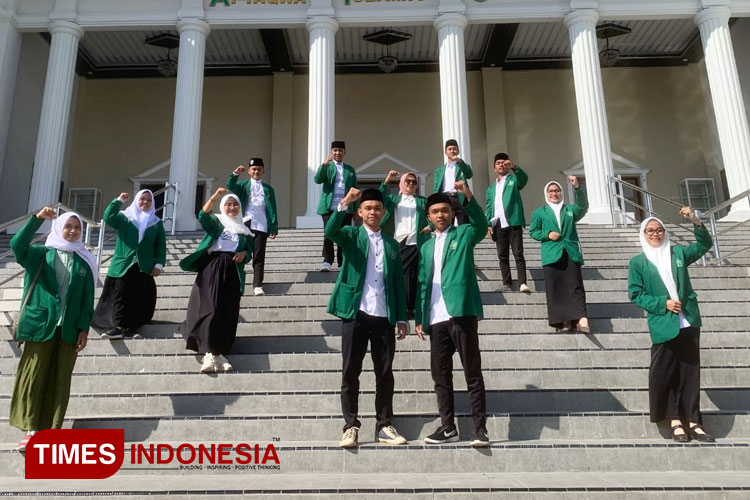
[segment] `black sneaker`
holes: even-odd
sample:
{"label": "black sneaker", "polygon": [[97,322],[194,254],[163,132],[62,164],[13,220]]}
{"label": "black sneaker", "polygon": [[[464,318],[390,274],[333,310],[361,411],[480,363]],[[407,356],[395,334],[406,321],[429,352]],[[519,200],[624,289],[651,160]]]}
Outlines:
{"label": "black sneaker", "polygon": [[115,327],[106,331],[101,334],[101,338],[104,339],[115,340],[123,338],[123,332],[119,327]]}
{"label": "black sneaker", "polygon": [[138,332],[137,330],[128,328],[122,328],[122,337],[125,339],[141,339],[142,337]]}
{"label": "black sneaker", "polygon": [[487,447],[490,443],[487,431],[484,427],[479,429],[475,429],[472,435],[472,440],[469,444],[473,447]]}
{"label": "black sneaker", "polygon": [[448,424],[440,427],[432,434],[426,437],[423,441],[427,444],[440,444],[458,441],[459,437],[456,427],[452,424]]}

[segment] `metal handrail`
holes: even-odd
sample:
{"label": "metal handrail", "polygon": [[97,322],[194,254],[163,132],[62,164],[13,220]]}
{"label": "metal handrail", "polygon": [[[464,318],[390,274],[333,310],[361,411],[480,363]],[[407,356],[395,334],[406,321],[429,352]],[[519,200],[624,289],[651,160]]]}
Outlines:
{"label": "metal handrail", "polygon": [[709,217],[718,212],[730,206],[743,198],[748,198],[750,202],[750,189],[749,189],[733,197],[710,209],[702,213],[705,217]]}

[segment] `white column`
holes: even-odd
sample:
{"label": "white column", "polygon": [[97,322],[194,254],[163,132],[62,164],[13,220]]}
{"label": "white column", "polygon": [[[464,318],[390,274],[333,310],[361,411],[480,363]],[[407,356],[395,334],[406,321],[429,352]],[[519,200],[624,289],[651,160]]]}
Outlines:
{"label": "white column", "polygon": [[612,220],[609,201],[608,178],[613,172],[608,126],[598,53],[596,26],[599,16],[595,10],[584,9],[574,11],[567,15],[564,21],[569,30],[573,69],[586,188],[589,202],[589,211],[581,222],[591,224],[611,224]]}
{"label": "white column", "polygon": [[310,35],[308,120],[307,191],[307,206],[305,215],[297,218],[296,224],[297,228],[322,228],[322,219],[316,212],[323,187],[313,181],[317,169],[330,152],[330,142],[334,139],[335,85],[335,34],[339,25],[334,19],[327,17],[312,17],[305,23]]}
{"label": "white column", "polygon": [[447,139],[456,139],[459,145],[460,157],[467,163],[471,164],[471,148],[469,132],[467,93],[466,84],[466,70],[464,40],[464,30],[468,22],[464,15],[455,13],[447,13],[439,15],[434,23],[438,35],[442,122],[443,140],[442,147]]}
{"label": "white column", "polygon": [[52,21],[49,26],[51,37],[50,49],[35,156],[31,188],[28,206],[29,211],[57,202],[62,175],[72,95],[78,44],[84,33],[83,29],[76,23],[69,21]]}
{"label": "white column", "polygon": [[181,19],[176,26],[180,36],[171,159],[169,180],[173,183],[178,182],[179,193],[176,230],[189,231],[197,229],[194,209],[198,168],[204,70],[204,63],[206,38],[210,31],[208,23],[200,19]]}
{"label": "white column", "polygon": [[0,9],[0,180],[2,177],[5,154],[16,82],[21,43],[21,35],[16,29],[10,16],[3,18],[2,9]]}
{"label": "white column", "polygon": [[[695,22],[699,28],[702,39],[709,82],[717,124],[719,138],[730,198],[750,188],[750,133],[740,85],[728,22],[731,13],[727,7],[717,6],[704,9],[696,15]],[[732,205],[730,212],[723,220],[742,221],[750,219],[750,205],[746,199]]]}

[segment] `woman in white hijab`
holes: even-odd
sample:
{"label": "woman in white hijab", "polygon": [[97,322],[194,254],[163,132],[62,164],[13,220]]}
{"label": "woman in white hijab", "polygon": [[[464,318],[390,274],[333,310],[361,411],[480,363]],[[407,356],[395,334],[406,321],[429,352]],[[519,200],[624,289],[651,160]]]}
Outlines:
{"label": "woman in white hijab", "polygon": [[564,205],[563,187],[560,183],[553,181],[546,184],[544,193],[546,204],[533,212],[529,232],[530,236],[541,243],[541,257],[544,273],[549,324],[559,332],[578,331],[589,334],[590,330],[587,317],[586,298],[581,269],[584,261],[576,229],[576,222],[586,214],[588,205],[585,189],[581,187],[575,175],[568,178],[575,191],[575,204]]}
{"label": "woman in white hijab", "polygon": [[[9,243],[17,261],[26,270],[21,310],[14,335],[24,346],[16,375],[10,411],[9,424],[27,432],[27,436],[17,445],[17,450],[23,450],[34,432],[44,429],[56,429],[62,426],[68,403],[71,379],[77,355],[86,345],[88,332],[92,315],[97,266],[95,258],[82,244],[82,219],[71,211],[57,217],[54,208],[45,207],[28,221]],[[32,239],[45,220],[53,220],[51,230],[44,245],[31,245]]]}
{"label": "woman in white hijab", "polygon": [[[654,217],[649,217],[641,223],[639,236],[643,253],[631,259],[629,266],[628,285],[629,299],[647,312],[647,321],[652,343],[649,377],[650,422],[668,420],[673,439],[678,442],[686,442],[692,439],[711,443],[715,439],[707,434],[701,425],[700,400],[700,348],[699,344],[701,321],[696,294],[691,285],[687,267],[702,257],[712,246],[711,236],[695,215],[690,207],[683,207],[679,213],[694,224],[695,243],[688,246],[670,246],[670,239],[662,221]],[[688,430],[684,428],[683,423],[688,423]]]}
{"label": "woman in white hijab", "polygon": [[128,193],[122,193],[108,205],[103,217],[106,225],[117,231],[117,240],[114,253],[109,263],[109,267],[102,292],[92,322],[93,327],[101,332],[104,339],[139,338],[138,328],[150,322],[155,311],[157,295],[155,279],[162,271],[166,261],[166,241],[165,232],[161,219],[155,215],[154,196],[150,190],[145,189],[137,192],[127,209],[120,211],[122,205],[130,199]]}
{"label": "woman in white hijab", "polygon": [[[180,328],[186,342],[186,348],[203,355],[200,373],[233,370],[232,366],[226,357],[234,341],[239,320],[240,299],[244,292],[245,278],[244,265],[252,259],[253,235],[243,222],[239,198],[221,186],[208,200],[199,213],[198,219],[206,234],[196,250],[180,262],[181,269],[198,273],[190,295],[186,320]],[[213,206],[218,196],[222,196],[219,215],[212,215]]]}

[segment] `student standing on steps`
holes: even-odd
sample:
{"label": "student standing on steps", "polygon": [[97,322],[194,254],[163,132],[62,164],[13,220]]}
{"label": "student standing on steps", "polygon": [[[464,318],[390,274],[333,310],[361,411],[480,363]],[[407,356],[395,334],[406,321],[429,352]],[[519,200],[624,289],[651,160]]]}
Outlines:
{"label": "student standing on steps", "polygon": [[[322,191],[317,213],[322,216],[324,227],[335,212],[341,201],[351,188],[358,188],[357,176],[354,168],[343,162],[346,152],[344,141],[333,141],[331,145],[331,152],[323,163],[319,167],[314,177],[314,182],[322,185]],[[330,271],[334,258],[333,242],[328,238],[324,236],[322,255],[324,260],[320,268],[324,272]],[[352,216],[357,206],[353,205],[348,207],[346,214],[340,220],[341,226],[351,226]],[[338,247],[336,253],[337,263],[340,269],[342,263],[342,248]]]}
{"label": "student standing on steps", "polygon": [[[680,214],[693,223],[696,242],[688,246],[670,246],[670,238],[662,221],[651,216],[641,223],[639,236],[643,253],[632,258],[629,263],[628,288],[630,301],[647,312],[647,321],[652,343],[649,376],[649,402],[651,423],[668,419],[673,439],[678,442],[688,442],[691,438],[704,442],[713,442],[714,438],[703,429],[700,408],[700,335],[701,319],[696,294],[691,285],[687,267],[702,257],[712,247],[712,237],[689,206],[680,208]],[[682,423],[688,423],[687,432]]]}
{"label": "student standing on steps", "polygon": [[254,233],[253,266],[253,291],[256,296],[265,294],[263,288],[265,256],[266,246],[268,238],[275,239],[278,233],[278,227],[276,203],[274,189],[262,180],[265,170],[262,158],[250,158],[247,170],[252,179],[244,181],[239,181],[239,176],[246,171],[245,166],[238,166],[233,172],[226,183],[226,187],[238,196],[241,202],[244,224]]}
{"label": "student standing on steps", "polygon": [[[327,308],[327,312],[342,319],[342,375],[341,402],[345,425],[340,447],[357,447],[360,424],[358,417],[359,377],[369,341],[376,383],[375,407],[377,440],[386,444],[403,445],[406,441],[392,425],[394,380],[392,369],[396,340],[393,327],[397,327],[399,341],[408,334],[403,272],[398,243],[389,236],[382,234],[380,226],[384,213],[383,197],[381,191],[374,189],[360,190],[351,188],[325,226],[325,236],[338,245],[343,251],[343,263]],[[362,227],[340,226],[350,206],[360,200],[358,212],[363,221]]]}
{"label": "student standing on steps", "polygon": [[583,257],[576,229],[576,223],[587,213],[588,205],[585,189],[579,186],[578,179],[571,175],[568,179],[575,190],[575,204],[564,205],[562,185],[554,181],[547,183],[544,189],[546,204],[533,212],[529,233],[532,238],[541,242],[541,259],[544,272],[547,308],[549,324],[559,332],[580,331],[586,334],[590,333],[586,309],[586,298],[581,269]]}
{"label": "student standing on steps", "polygon": [[454,188],[469,200],[465,208],[470,224],[453,226],[454,215],[450,199],[445,193],[432,194],[427,201],[428,218],[436,230],[434,237],[423,245],[420,251],[419,285],[416,309],[416,332],[423,340],[423,334],[430,334],[430,364],[437,397],[441,426],[424,440],[427,444],[439,444],[456,441],[459,437],[454,418],[454,395],[452,377],[452,356],[458,351],[464,370],[469,396],[474,427],[471,445],[475,447],[489,446],[489,440],[486,425],[486,401],[478,337],[478,320],[484,316],[474,265],[474,248],[487,234],[487,226],[483,212],[469,188],[463,181],[457,181]]}
{"label": "student standing on steps", "polygon": [[[239,317],[240,302],[245,283],[245,265],[252,258],[253,242],[252,233],[243,223],[239,198],[221,186],[205,203],[198,215],[199,222],[206,233],[196,251],[182,260],[179,266],[184,270],[198,273],[189,298],[186,320],[181,327],[181,332],[186,340],[186,348],[204,354],[200,373],[208,373],[222,370],[229,371],[234,369],[225,356],[230,350],[235,338]],[[219,216],[212,214],[213,205],[221,195]]]}
{"label": "student standing on steps", "polygon": [[380,187],[384,197],[385,213],[381,225],[386,233],[393,236],[400,245],[401,257],[405,278],[408,317],[413,319],[416,299],[419,247],[431,237],[430,230],[426,216],[426,198],[418,194],[418,178],[414,173],[410,172],[403,175],[399,182],[399,195],[388,194],[388,187],[390,180],[399,175],[397,171],[391,170]]}
{"label": "student standing on steps", "polygon": [[166,241],[165,232],[161,219],[156,216],[152,192],[146,189],[138,191],[129,207],[125,211],[120,211],[123,204],[129,200],[129,194],[124,192],[111,202],[105,211],[103,217],[105,224],[117,231],[117,241],[102,292],[97,305],[92,323],[93,328],[102,331],[102,338],[113,339],[140,337],[136,329],[151,321],[155,310],[157,295],[155,277],[159,276],[166,262]]}
{"label": "student standing on steps", "polygon": [[512,251],[516,265],[520,292],[527,293],[532,292],[527,285],[526,265],[523,250],[523,229],[525,222],[523,205],[520,192],[528,181],[528,175],[519,167],[512,162],[506,153],[497,153],[494,160],[494,169],[497,174],[497,180],[488,187],[486,194],[485,215],[489,225],[488,234],[496,243],[498,257],[503,283],[499,291],[511,291],[512,281],[509,260],[509,247]]}
{"label": "student standing on steps", "polygon": [[473,172],[470,165],[464,162],[459,156],[459,145],[455,139],[448,139],[445,144],[445,155],[448,161],[436,169],[434,177],[434,193],[444,193],[449,196],[450,202],[455,215],[455,219],[458,225],[468,223],[468,221],[464,207],[466,203],[466,197],[461,193],[456,191],[455,186],[455,181],[465,181],[472,178]]}
{"label": "student standing on steps", "polygon": [[[27,436],[15,448],[22,452],[35,431],[61,428],[68,404],[72,374],[78,353],[85,348],[92,315],[97,266],[95,257],[86,249],[81,240],[82,220],[76,213],[68,212],[57,217],[54,209],[45,207],[29,220],[11,240],[10,245],[17,261],[25,270],[22,308],[17,324],[16,339],[24,343],[23,352],[18,366],[10,408],[9,424],[27,432]],[[52,227],[44,245],[31,245],[32,238],[45,220],[52,220]]]}

